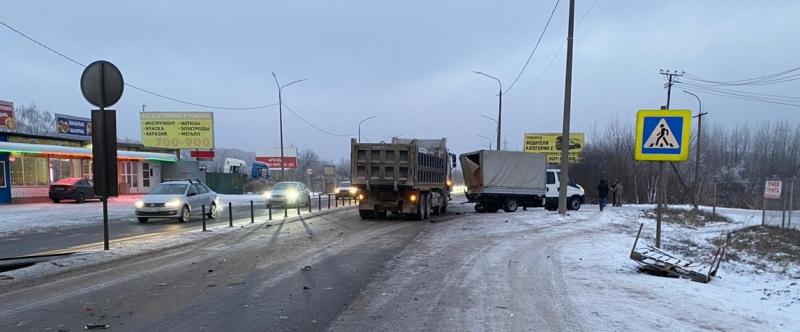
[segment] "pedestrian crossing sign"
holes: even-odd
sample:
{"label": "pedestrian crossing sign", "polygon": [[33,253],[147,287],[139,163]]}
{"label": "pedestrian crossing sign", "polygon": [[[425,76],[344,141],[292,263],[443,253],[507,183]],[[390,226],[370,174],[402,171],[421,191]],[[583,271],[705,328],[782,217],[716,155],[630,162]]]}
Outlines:
{"label": "pedestrian crossing sign", "polygon": [[687,110],[640,110],[637,114],[637,121],[635,147],[635,159],[642,161],[687,161],[689,156],[691,111]]}

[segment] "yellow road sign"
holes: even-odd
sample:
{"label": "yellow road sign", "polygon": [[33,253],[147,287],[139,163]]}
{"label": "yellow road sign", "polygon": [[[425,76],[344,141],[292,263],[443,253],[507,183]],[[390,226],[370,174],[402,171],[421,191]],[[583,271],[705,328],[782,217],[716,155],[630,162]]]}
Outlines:
{"label": "yellow road sign", "polygon": [[175,149],[205,149],[209,150],[214,148],[213,112],[140,112],[142,141],[143,145],[149,147],[155,147]]}
{"label": "yellow road sign", "polygon": [[[559,133],[526,133],[524,139],[524,151],[531,153],[542,153],[547,154],[547,163],[560,163],[561,157],[562,135]],[[570,133],[570,139],[568,145],[570,162],[575,162],[580,160],[581,153],[585,142],[585,137],[584,133]]]}
{"label": "yellow road sign", "polygon": [[635,147],[635,159],[642,161],[687,161],[689,156],[691,115],[691,110],[640,110],[637,114],[637,121]]}

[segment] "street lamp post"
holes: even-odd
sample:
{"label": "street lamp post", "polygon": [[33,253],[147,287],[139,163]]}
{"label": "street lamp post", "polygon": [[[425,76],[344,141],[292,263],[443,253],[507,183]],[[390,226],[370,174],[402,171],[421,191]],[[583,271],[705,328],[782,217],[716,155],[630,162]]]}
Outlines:
{"label": "street lamp post", "polygon": [[282,85],[281,86],[274,72],[272,72],[277,88],[278,86],[279,108],[279,122],[280,142],[281,160],[281,180],[285,180],[285,173],[284,150],[283,138],[282,125],[282,89],[293,84],[301,82],[307,79],[302,79],[298,80]]}
{"label": "street lamp post", "polygon": [[701,187],[699,183],[699,168],[701,152],[702,122],[702,116],[709,113],[702,113],[702,104],[700,98],[695,94],[685,90],[683,92],[693,96],[697,100],[699,108],[698,113],[695,117],[698,119],[698,131],[696,151],[695,164],[694,174],[695,194],[694,207],[696,212],[699,208],[699,204],[700,194]]}
{"label": "street lamp post", "polygon": [[373,115],[371,116],[366,118],[362,120],[358,123],[358,143],[362,142],[361,141],[361,124],[367,121],[376,117],[377,117],[377,115]]}
{"label": "street lamp post", "polygon": [[492,150],[492,142],[491,138],[488,137],[484,135],[478,134],[476,134],[476,136],[481,137],[487,139],[487,140],[489,143],[489,150]]}
{"label": "street lamp post", "polygon": [[500,148],[501,133],[502,111],[502,97],[503,93],[502,86],[502,82],[495,77],[479,71],[473,71],[474,73],[488,77],[497,81],[499,85],[498,96],[498,108],[497,127],[496,148],[499,152]]}

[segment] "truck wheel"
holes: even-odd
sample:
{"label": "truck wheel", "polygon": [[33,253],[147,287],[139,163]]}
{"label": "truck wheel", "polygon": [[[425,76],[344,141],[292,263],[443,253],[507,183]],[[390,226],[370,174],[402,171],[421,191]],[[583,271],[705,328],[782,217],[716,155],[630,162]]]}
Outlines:
{"label": "truck wheel", "polygon": [[431,202],[432,202],[430,194],[425,194],[425,207],[424,211],[425,215],[424,219],[429,219],[431,216]]}
{"label": "truck wheel", "polygon": [[580,209],[581,205],[581,204],[580,200],[574,197],[568,200],[568,206],[570,210],[574,210],[576,211]]}
{"label": "truck wheel", "polygon": [[359,214],[362,219],[374,219],[375,217],[375,211],[371,210],[359,210]]}
{"label": "truck wheel", "polygon": [[488,205],[487,203],[486,211],[489,213],[496,213],[499,209],[499,205],[496,203],[489,203]]}
{"label": "truck wheel", "polygon": [[476,203],[474,207],[475,212],[477,213],[481,213],[485,212],[485,210],[484,206],[480,203]]}
{"label": "truck wheel", "polygon": [[503,209],[504,209],[505,212],[514,212],[517,210],[518,206],[517,201],[513,198],[509,198],[506,202],[506,203]]}

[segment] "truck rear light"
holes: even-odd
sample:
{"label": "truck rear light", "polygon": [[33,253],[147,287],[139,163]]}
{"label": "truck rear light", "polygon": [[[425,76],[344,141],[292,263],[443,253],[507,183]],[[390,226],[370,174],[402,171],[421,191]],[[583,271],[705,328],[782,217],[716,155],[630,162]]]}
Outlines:
{"label": "truck rear light", "polygon": [[409,201],[415,202],[417,200],[417,196],[414,194],[412,194],[409,199],[411,200]]}

